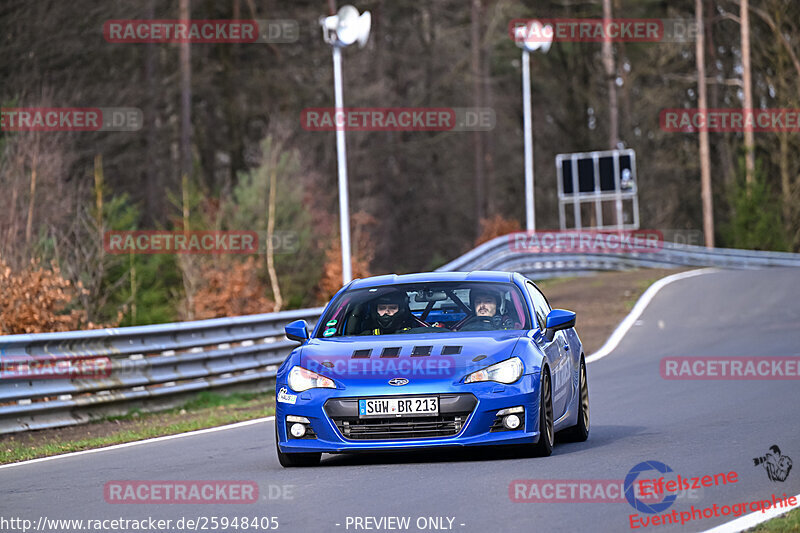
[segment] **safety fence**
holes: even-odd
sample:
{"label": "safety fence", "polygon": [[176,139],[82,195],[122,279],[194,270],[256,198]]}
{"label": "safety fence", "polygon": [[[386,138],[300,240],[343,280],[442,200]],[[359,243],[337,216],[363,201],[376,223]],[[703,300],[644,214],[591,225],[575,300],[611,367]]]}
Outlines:
{"label": "safety fence", "polygon": [[0,381],[0,433],[70,425],[125,412],[135,408],[150,410],[171,406],[191,393],[208,389],[241,387],[251,390],[268,387],[273,381],[279,366],[296,343],[285,339],[283,326],[295,320],[305,319],[313,326],[321,313],[321,307],[238,317],[155,325],[83,331],[4,336],[0,337],[0,357],[3,363]]}
{"label": "safety fence", "polygon": [[590,253],[581,252],[541,253],[533,252],[524,245],[518,245],[515,234],[496,238],[481,245],[439,268],[440,271],[498,270],[519,272],[534,279],[538,278],[605,271],[641,268],[716,267],[722,268],[747,269],[770,267],[800,267],[800,254],[746,250],[711,248],[666,242],[659,242],[657,248],[651,250],[643,247],[638,252],[624,252],[606,251]]}

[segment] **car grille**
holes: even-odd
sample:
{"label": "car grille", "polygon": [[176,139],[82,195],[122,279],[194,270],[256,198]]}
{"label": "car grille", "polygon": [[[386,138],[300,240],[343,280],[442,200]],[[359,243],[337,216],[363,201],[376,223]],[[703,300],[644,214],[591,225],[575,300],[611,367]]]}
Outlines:
{"label": "car grille", "polygon": [[[358,398],[332,398],[327,401],[324,408],[329,418],[333,421],[339,432],[345,439],[356,440],[389,440],[446,437],[454,436],[459,433],[477,404],[477,400],[473,394],[443,394],[439,396],[439,416],[417,416],[401,417],[393,416],[370,418],[358,418]],[[411,395],[406,397],[424,396],[422,395]]]}
{"label": "car grille", "polygon": [[358,440],[412,439],[454,436],[458,434],[468,416],[468,412],[460,415],[448,415],[433,417],[384,418],[362,419],[334,419],[334,422],[342,435],[347,439]]}

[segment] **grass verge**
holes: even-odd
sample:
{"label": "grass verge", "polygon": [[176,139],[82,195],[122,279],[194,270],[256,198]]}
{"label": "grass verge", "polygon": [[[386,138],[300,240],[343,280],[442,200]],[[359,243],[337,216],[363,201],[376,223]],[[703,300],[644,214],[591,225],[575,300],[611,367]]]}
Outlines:
{"label": "grass verge", "polygon": [[85,425],[0,436],[0,464],[4,464],[135,441],[159,436],[170,435],[274,415],[274,400],[269,393],[236,393],[228,395],[205,391],[180,407],[155,413],[143,413],[137,410],[123,416],[111,417],[104,420]]}
{"label": "grass verge", "polygon": [[795,509],[784,515],[768,521],[748,530],[748,532],[759,533],[788,533],[792,532],[796,533],[800,532],[800,509]]}

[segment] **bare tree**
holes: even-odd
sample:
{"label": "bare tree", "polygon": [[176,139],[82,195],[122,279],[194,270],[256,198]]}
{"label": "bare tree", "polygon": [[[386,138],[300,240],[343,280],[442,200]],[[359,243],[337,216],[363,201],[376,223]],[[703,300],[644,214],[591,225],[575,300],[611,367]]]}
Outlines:
{"label": "bare tree", "polygon": [[[145,138],[146,159],[148,163],[144,170],[145,180],[145,196],[146,206],[145,215],[148,223],[152,223],[157,220],[162,208],[162,191],[159,190],[158,175],[157,169],[159,160],[157,155],[156,146],[157,141],[153,133],[149,132]],[[144,79],[148,94],[153,95],[157,94],[156,70],[157,66],[157,49],[154,43],[145,44]],[[152,125],[156,123],[156,98],[148,98],[144,107],[144,114],[146,123]],[[146,19],[155,19],[154,0],[148,0],[146,7]]]}
{"label": "bare tree", "polygon": [[[610,149],[617,149],[619,142],[619,123],[618,102],[616,82],[616,72],[613,49],[609,33],[605,30],[602,45],[602,59],[608,94],[608,144]],[[612,14],[611,0],[603,0],[603,24],[605,28],[609,27]],[[590,226],[594,226],[596,218],[595,209],[604,209],[603,203],[599,207],[594,204],[589,204],[590,211],[589,222]],[[622,224],[622,220],[619,220],[619,211],[614,210],[614,216],[617,220],[617,224]],[[612,207],[609,202],[604,208],[608,209]]]}
{"label": "bare tree", "polygon": [[[191,46],[189,40],[180,43],[180,58],[179,62],[180,78],[180,162],[179,166],[181,178],[183,231],[190,231],[189,180],[192,166],[191,145]],[[186,318],[194,319],[195,307],[194,299],[197,289],[199,275],[198,266],[194,258],[184,255],[179,255],[178,260],[182,274],[186,301]],[[180,0],[179,9],[180,20],[188,23],[190,16],[190,0]]]}
{"label": "bare tree", "polygon": [[[616,149],[619,143],[618,104],[616,86],[616,72],[610,35],[605,31],[602,46],[602,55],[606,78],[609,102],[609,149]],[[603,0],[603,25],[607,28],[610,22],[612,15],[612,11],[611,0]]]}
{"label": "bare tree", "polygon": [[275,304],[273,311],[277,312],[281,310],[283,303],[280,287],[274,263],[274,236],[277,178],[279,159],[283,150],[283,144],[280,142],[273,143],[270,139],[269,158],[269,193],[268,193],[266,249],[267,267]]}
{"label": "bare tree", "polygon": [[[749,0],[741,0],[740,5],[740,19],[742,62],[742,68],[743,72],[742,77],[743,84],[744,102],[743,106],[746,113],[752,113],[753,109],[750,52]],[[744,127],[744,141],[746,153],[746,182],[749,186],[753,181],[754,177],[754,138],[752,127]]]}
{"label": "bare tree", "polygon": [[[705,237],[705,243],[707,247],[714,247],[713,203],[712,198],[709,138],[709,131],[705,128],[701,128],[699,134],[699,150],[701,173],[701,191],[703,210],[703,225]],[[695,9],[697,28],[696,53],[698,88],[698,111],[702,117],[707,113],[707,100],[705,56],[703,5],[703,0],[695,0]]]}
{"label": "bare tree", "polygon": [[31,242],[34,211],[37,176],[38,165],[39,141],[39,135],[36,131],[31,164],[30,193],[28,207],[26,228],[25,235],[25,243],[29,246]]}
{"label": "bare tree", "polygon": [[[483,105],[481,77],[481,33],[480,29],[482,9],[482,0],[471,0],[471,70],[473,94],[473,102],[476,108]],[[481,231],[480,222],[486,215],[486,197],[485,164],[483,140],[481,132],[476,130],[472,133],[474,155],[475,207],[476,236]]]}
{"label": "bare tree", "polygon": [[[180,140],[180,168],[181,176],[186,176],[190,175],[192,166],[191,147],[191,59],[191,49],[189,40],[180,43],[180,85],[181,117]],[[180,0],[180,21],[188,21],[190,18],[190,0]]]}

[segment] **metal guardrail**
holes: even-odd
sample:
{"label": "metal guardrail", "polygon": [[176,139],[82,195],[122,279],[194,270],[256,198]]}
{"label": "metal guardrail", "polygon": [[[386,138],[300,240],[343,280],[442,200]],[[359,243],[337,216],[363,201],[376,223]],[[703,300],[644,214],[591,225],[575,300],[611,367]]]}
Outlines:
{"label": "metal guardrail", "polygon": [[[285,340],[283,327],[291,321],[303,319],[315,324],[323,308],[315,308],[239,317],[135,327],[58,333],[0,336],[0,358],[17,362],[66,359],[70,361],[103,360],[107,366],[107,375],[85,379],[0,378],[0,434],[76,424],[115,414],[121,414],[135,407],[152,410],[171,405],[192,392],[221,387],[264,388],[272,383],[278,367],[295,343]],[[508,235],[487,242],[443,266],[438,271],[500,270],[519,272],[534,279],[583,274],[590,272],[648,267],[709,266],[732,268],[756,268],[776,266],[800,267],[800,254],[721,249],[665,243],[663,249],[645,253],[532,253],[515,249]]]}
{"label": "metal guardrail", "polygon": [[624,270],[636,268],[715,267],[741,269],[772,267],[800,267],[800,254],[746,250],[713,248],[665,242],[659,244],[660,248],[651,251],[578,253],[574,252],[552,253],[537,253],[515,246],[514,233],[488,241],[438,269],[444,271],[499,270],[519,272],[534,279],[611,270]]}
{"label": "metal guardrail", "polygon": [[305,319],[315,324],[323,308],[315,308],[228,318],[145,326],[83,331],[0,336],[0,357],[15,364],[57,362],[60,366],[90,361],[100,361],[104,370],[101,376],[88,379],[64,379],[50,366],[45,374],[29,371],[27,378],[0,379],[0,433],[71,425],[126,412],[135,406],[150,409],[168,406],[187,393],[218,387],[255,386],[271,383],[279,366],[295,343],[285,340],[283,326],[294,320]]}

